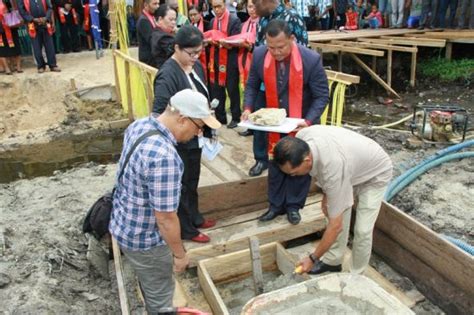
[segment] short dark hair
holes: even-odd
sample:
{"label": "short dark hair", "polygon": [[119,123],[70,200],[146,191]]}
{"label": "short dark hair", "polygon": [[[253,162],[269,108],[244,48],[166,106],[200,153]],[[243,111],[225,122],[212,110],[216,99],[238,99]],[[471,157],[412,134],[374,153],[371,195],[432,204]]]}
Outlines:
{"label": "short dark hair", "polygon": [[297,167],[302,164],[303,160],[310,153],[310,149],[308,144],[304,141],[298,138],[288,136],[283,138],[278,142],[274,148],[273,153],[273,159],[276,164],[282,166],[289,162],[292,167]]}
{"label": "short dark hair", "polygon": [[195,10],[199,13],[203,12],[202,11],[202,5],[200,2],[200,4],[196,6],[197,5],[192,5],[188,6],[188,15],[191,10]]}
{"label": "short dark hair", "polygon": [[271,37],[275,37],[279,35],[282,31],[287,37],[290,37],[292,33],[287,22],[283,20],[279,19],[273,19],[275,20],[271,20],[268,24],[265,32],[267,36]]}
{"label": "short dark hair", "polygon": [[167,4],[163,4],[158,7],[158,8],[154,13],[154,17],[158,19],[159,17],[163,18],[167,15],[168,11],[172,10]]}
{"label": "short dark hair", "polygon": [[190,25],[183,25],[178,31],[175,36],[175,43],[180,49],[187,48],[191,48],[196,47],[202,45],[203,41],[203,35],[197,27]]}

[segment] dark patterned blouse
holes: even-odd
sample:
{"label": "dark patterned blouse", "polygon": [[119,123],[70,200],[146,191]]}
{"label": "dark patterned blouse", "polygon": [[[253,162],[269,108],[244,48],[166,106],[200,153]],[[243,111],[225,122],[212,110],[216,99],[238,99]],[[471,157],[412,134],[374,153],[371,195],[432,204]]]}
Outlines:
{"label": "dark patterned blouse", "polygon": [[304,21],[294,8],[288,9],[281,3],[272,13],[272,14],[266,17],[261,17],[257,29],[257,33],[256,46],[260,46],[266,44],[265,38],[265,34],[266,28],[269,22],[274,19],[279,19],[284,20],[288,23],[290,30],[295,37],[297,42],[298,43],[304,46],[308,46],[308,36],[305,25]]}

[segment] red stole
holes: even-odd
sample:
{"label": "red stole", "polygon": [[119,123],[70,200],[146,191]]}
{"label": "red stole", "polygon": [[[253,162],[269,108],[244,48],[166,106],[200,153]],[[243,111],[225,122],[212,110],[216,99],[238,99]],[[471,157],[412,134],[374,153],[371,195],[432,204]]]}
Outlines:
{"label": "red stole", "polygon": [[196,8],[198,8],[199,4],[199,0],[189,0],[187,1],[188,7],[192,5],[193,6]]}
{"label": "red stole", "polygon": [[[293,42],[290,61],[288,85],[289,97],[288,101],[289,109],[288,117],[295,118],[302,118],[303,85],[303,65],[300,52],[297,45]],[[276,63],[270,52],[267,51],[264,62],[264,82],[267,108],[279,108],[279,101],[277,83]],[[280,139],[280,134],[270,132],[268,136],[268,153],[271,158],[273,155],[273,148]]]}
{"label": "red stole", "polygon": [[[252,53],[245,48],[239,48],[238,62],[241,84],[245,86],[249,74],[252,57]],[[256,39],[256,26],[260,18],[256,18],[253,22],[249,30],[249,24],[252,22],[250,18],[242,25],[242,33],[247,33],[248,35],[246,39],[249,43],[254,44]],[[243,64],[245,60],[245,65]]]}
{"label": "red stole", "polygon": [[144,15],[149,21],[152,26],[153,29],[157,28],[157,24],[154,18],[149,12],[144,9],[143,8],[142,12]]}
{"label": "red stole", "polygon": [[[64,24],[66,23],[66,18],[61,6],[58,9],[58,13],[60,20],[61,23]],[[69,13],[72,14],[73,18],[73,23],[76,25],[78,25],[78,18],[76,12],[74,8],[73,7]]]}
{"label": "red stole", "polygon": [[[8,46],[12,48],[15,47],[10,27],[6,24],[4,16],[5,13],[8,13],[8,10],[5,4],[0,0],[0,22],[5,33],[7,40],[7,42]],[[0,33],[0,47],[4,47],[5,43],[3,42],[3,38]]]}
{"label": "red stole", "polygon": [[89,4],[86,4],[83,6],[84,10],[84,15],[83,28],[86,32],[90,31],[90,8]]}
{"label": "red stole", "polygon": [[[206,79],[207,82],[207,64],[206,49],[203,47],[202,51],[200,55],[199,59],[203,67],[205,79]],[[202,16],[200,16],[200,19],[198,23],[197,22],[197,27],[204,35],[204,25]]]}
{"label": "red stole", "polygon": [[[217,76],[219,86],[226,86],[226,69],[227,65],[228,53],[227,49],[220,47],[219,50],[218,78]],[[226,9],[221,19],[215,17],[213,23],[213,30],[218,30],[218,22],[220,19],[220,26],[221,26],[220,30],[225,36],[223,37],[228,37],[227,30],[229,22],[229,17],[230,15],[227,9]],[[215,49],[217,48],[213,44],[210,49],[209,71],[210,73],[210,83],[214,84],[216,77],[216,72],[214,67]]]}
{"label": "red stole", "polygon": [[[27,26],[29,35],[32,39],[36,37],[36,28],[34,22],[29,22]],[[29,2],[32,0],[23,0],[26,11],[31,15],[30,7],[31,3]],[[51,36],[53,35],[54,31],[53,27],[52,27],[51,23],[47,22],[46,25],[48,34]],[[44,9],[46,16],[47,14],[48,9],[47,5],[46,0],[42,0],[42,2]]]}

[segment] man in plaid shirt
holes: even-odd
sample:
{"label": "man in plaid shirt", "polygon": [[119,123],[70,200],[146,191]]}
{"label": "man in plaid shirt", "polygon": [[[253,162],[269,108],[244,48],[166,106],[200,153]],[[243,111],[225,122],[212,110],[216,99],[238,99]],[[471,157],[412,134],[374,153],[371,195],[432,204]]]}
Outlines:
{"label": "man in plaid shirt", "polygon": [[200,93],[187,89],[179,92],[172,97],[164,113],[159,116],[151,116],[136,121],[127,128],[124,139],[124,145],[119,165],[119,175],[127,154],[138,138],[149,131],[156,130],[161,133],[146,138],[135,148],[125,168],[123,175],[117,182],[113,200],[113,208],[109,230],[118,243],[122,251],[132,265],[138,277],[145,299],[146,309],[149,314],[157,314],[161,308],[172,307],[172,300],[174,289],[173,269],[178,272],[183,271],[189,262],[180,237],[180,226],[176,211],[180,200],[181,180],[183,172],[183,163],[175,148],[177,142],[186,142],[203,131],[204,124],[216,130],[221,125],[212,115],[207,99]]}

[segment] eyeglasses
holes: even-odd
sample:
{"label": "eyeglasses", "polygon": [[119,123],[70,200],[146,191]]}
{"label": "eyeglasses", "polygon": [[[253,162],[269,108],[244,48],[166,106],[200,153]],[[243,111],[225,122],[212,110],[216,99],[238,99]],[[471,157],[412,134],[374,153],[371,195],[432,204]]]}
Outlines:
{"label": "eyeglasses", "polygon": [[206,126],[202,125],[204,126],[201,126],[195,122],[192,118],[188,117],[187,118],[199,129],[197,130],[204,131],[204,127]]}
{"label": "eyeglasses", "polygon": [[202,50],[203,49],[201,49],[194,51],[191,52],[185,49],[181,49],[185,52],[192,58],[198,57],[201,54]]}

